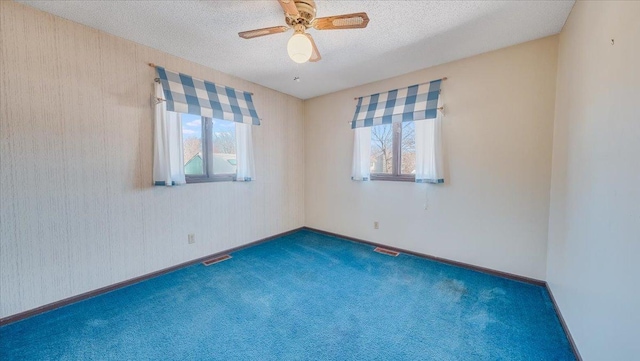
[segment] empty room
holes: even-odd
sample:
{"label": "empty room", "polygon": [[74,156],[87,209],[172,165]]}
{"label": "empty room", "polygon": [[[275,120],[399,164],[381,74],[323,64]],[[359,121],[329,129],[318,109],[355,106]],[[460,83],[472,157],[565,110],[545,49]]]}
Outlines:
{"label": "empty room", "polygon": [[0,0],[0,360],[448,360],[633,361],[640,357],[640,1],[540,1],[130,0]]}

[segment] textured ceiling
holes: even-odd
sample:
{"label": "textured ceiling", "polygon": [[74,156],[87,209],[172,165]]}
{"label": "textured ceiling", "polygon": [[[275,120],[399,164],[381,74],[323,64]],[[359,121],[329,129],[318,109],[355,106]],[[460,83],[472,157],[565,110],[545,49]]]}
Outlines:
{"label": "textured ceiling", "polygon": [[[317,63],[296,64],[287,57],[286,44],[292,32],[245,40],[238,37],[237,32],[284,24],[284,16],[276,0],[254,1],[104,1],[97,0],[71,1],[51,1],[18,1],[45,11],[163,51],[294,96],[304,99],[379,80],[558,33],[568,16],[574,1],[350,1],[316,0],[318,17],[363,11],[367,12],[371,20],[366,29],[318,31],[310,28],[323,59]],[[300,82],[292,81],[295,76],[302,78]]]}

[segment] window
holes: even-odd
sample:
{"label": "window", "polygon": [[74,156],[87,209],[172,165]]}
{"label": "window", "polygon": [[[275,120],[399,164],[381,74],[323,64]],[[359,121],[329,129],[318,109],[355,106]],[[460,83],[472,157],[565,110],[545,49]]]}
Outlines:
{"label": "window", "polygon": [[233,181],[236,174],[236,126],[234,122],[209,118],[188,114],[180,114],[183,134],[183,163],[187,183],[191,183],[215,181]]}
{"label": "window", "polygon": [[415,181],[415,163],[416,159],[415,142],[415,122],[405,122],[403,123],[396,123],[373,126],[371,130],[371,180],[380,180]]}

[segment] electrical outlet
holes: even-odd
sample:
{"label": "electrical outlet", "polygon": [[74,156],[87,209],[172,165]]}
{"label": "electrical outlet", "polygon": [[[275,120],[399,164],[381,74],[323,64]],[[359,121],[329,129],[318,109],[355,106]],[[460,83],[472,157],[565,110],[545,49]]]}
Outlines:
{"label": "electrical outlet", "polygon": [[188,234],[188,243],[190,244],[194,244],[195,242],[195,234]]}
{"label": "electrical outlet", "polygon": [[379,229],[379,223],[378,221],[374,221],[374,229]]}

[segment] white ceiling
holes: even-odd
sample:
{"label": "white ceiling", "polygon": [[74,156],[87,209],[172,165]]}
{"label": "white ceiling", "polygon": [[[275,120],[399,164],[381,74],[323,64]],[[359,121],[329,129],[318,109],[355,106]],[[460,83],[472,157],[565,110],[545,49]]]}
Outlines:
{"label": "white ceiling", "polygon": [[[367,12],[371,20],[366,29],[318,31],[310,28],[323,59],[317,63],[296,64],[288,58],[286,47],[291,32],[246,40],[239,38],[237,32],[284,24],[284,17],[277,0],[225,1],[106,1],[102,0],[56,1],[18,1],[45,11],[136,42],[303,99],[309,98],[379,80],[558,33],[568,16],[574,1],[356,1],[316,0],[318,17],[363,11]],[[300,76],[301,82],[292,81],[295,76]]]}

